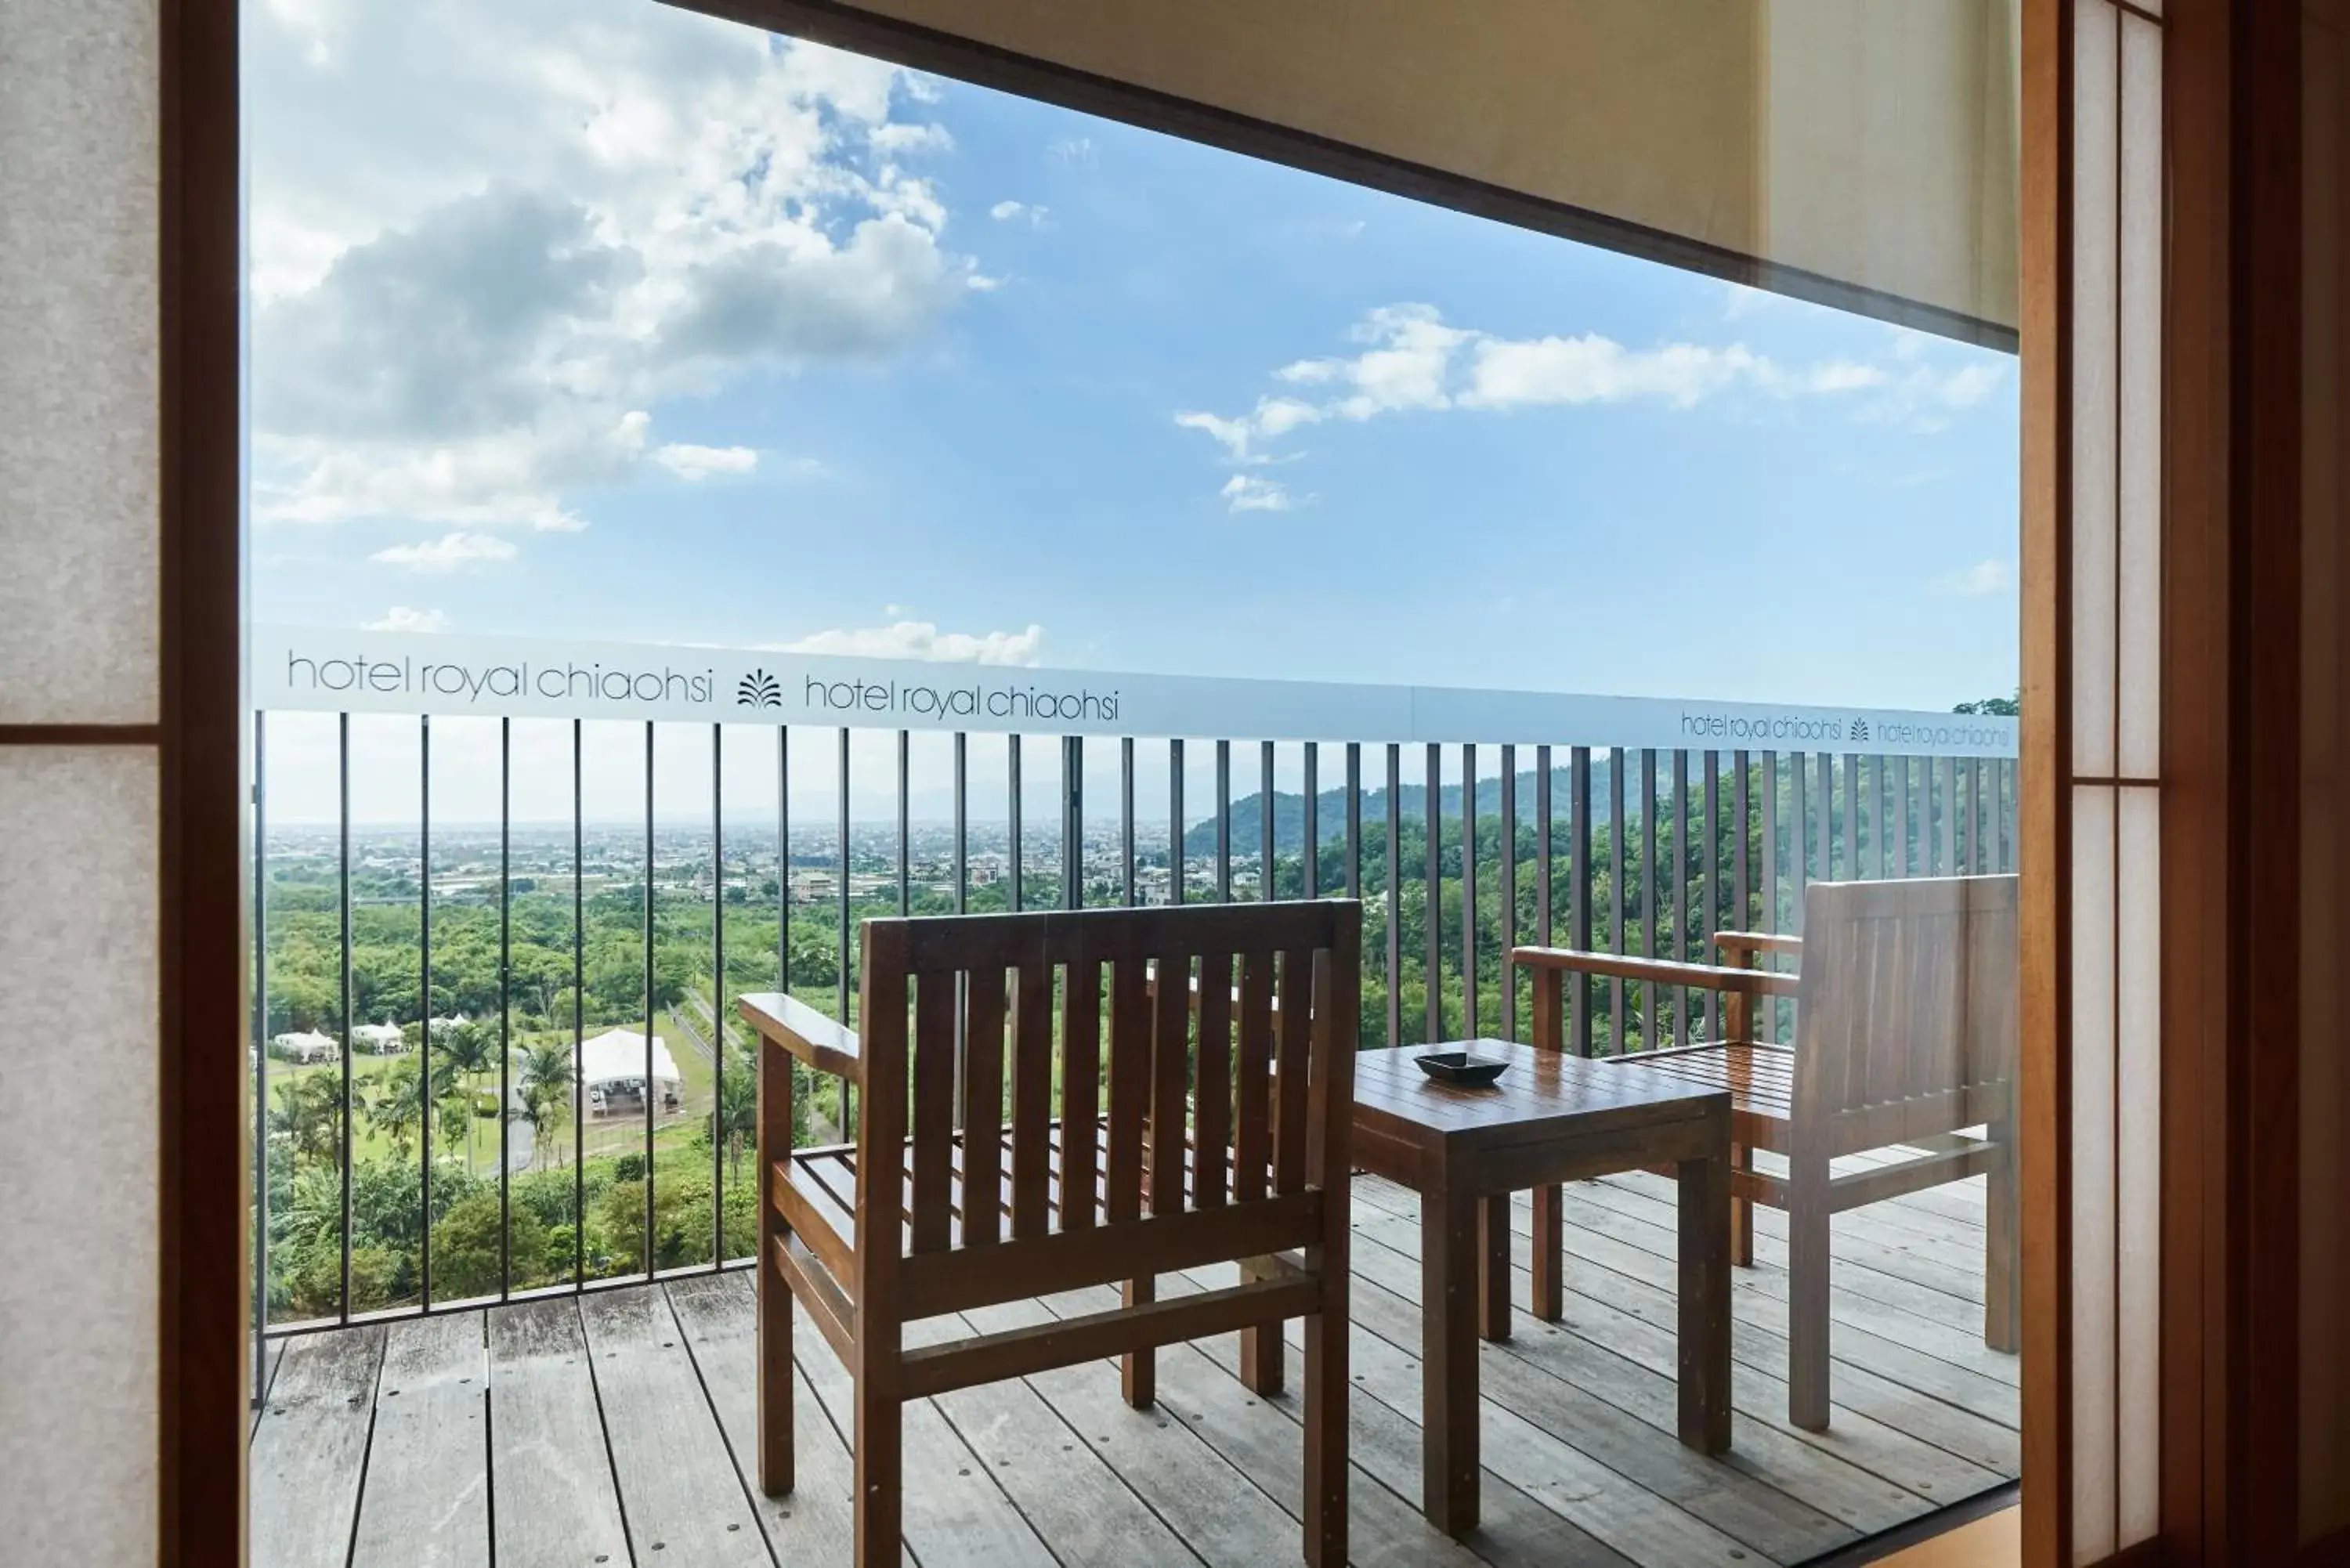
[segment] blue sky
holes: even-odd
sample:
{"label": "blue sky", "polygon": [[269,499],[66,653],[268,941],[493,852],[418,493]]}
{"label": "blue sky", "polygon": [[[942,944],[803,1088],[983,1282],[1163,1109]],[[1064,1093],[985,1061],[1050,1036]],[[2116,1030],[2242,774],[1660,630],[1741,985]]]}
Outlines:
{"label": "blue sky", "polygon": [[578,9],[527,0],[456,11],[272,0],[253,8],[255,599],[265,619],[789,646],[1117,669],[1937,707],[2015,684],[2016,387],[2011,358],[955,83],[919,78],[629,0]]}

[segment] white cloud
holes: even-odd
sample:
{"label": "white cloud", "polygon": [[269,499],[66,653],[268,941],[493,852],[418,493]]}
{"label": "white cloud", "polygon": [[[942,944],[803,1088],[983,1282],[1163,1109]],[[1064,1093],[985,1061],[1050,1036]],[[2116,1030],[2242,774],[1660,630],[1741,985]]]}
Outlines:
{"label": "white cloud", "polygon": [[1045,633],[1041,627],[1033,623],[1019,632],[995,631],[976,634],[941,631],[933,621],[901,619],[882,627],[828,629],[793,641],[767,646],[780,651],[1029,667],[1039,663]]}
{"label": "white cloud", "polygon": [[1044,206],[1007,199],[995,202],[989,210],[990,218],[998,223],[1024,222],[1033,227],[1045,227],[1050,210]]}
{"label": "white cloud", "polygon": [[889,155],[906,157],[952,152],[955,148],[954,139],[945,126],[935,124],[887,123],[875,127],[868,134],[868,144],[878,151]]}
{"label": "white cloud", "polygon": [[460,531],[448,534],[440,539],[389,547],[374,553],[369,558],[376,562],[431,573],[451,573],[473,565],[513,559],[518,552],[512,543],[494,535]]}
{"label": "white cloud", "polygon": [[1048,145],[1047,153],[1060,162],[1089,168],[1097,161],[1095,148],[1091,139],[1087,137],[1075,137],[1057,140]]}
{"label": "white cloud", "polygon": [[1292,510],[1299,504],[1284,484],[1253,474],[1234,473],[1218,493],[1227,504],[1228,510],[1235,514],[1253,511],[1282,512]]}
{"label": "white cloud", "polygon": [[368,630],[414,633],[439,633],[448,630],[448,618],[442,610],[429,608],[421,609],[396,605],[390,607],[382,618],[364,623],[362,628]]}
{"label": "white cloud", "polygon": [[935,187],[900,164],[953,149],[944,128],[899,112],[934,97],[918,78],[881,63],[636,0],[421,0],[394,7],[321,0],[267,0],[247,29],[255,451],[261,520],[328,522],[379,515],[465,525],[581,526],[576,491],[625,482],[651,454],[627,422],[671,398],[712,395],[746,371],[900,356],[924,340],[979,275],[940,243],[949,214]]}
{"label": "white cloud", "polygon": [[1985,559],[1943,578],[1941,585],[1946,591],[1962,597],[1986,597],[2011,591],[2015,582],[2013,570],[2009,563],[1994,557]]}
{"label": "white cloud", "polygon": [[687,482],[697,482],[714,473],[747,473],[755,471],[759,455],[754,448],[736,446],[721,448],[686,443],[669,443],[658,449],[652,454],[656,461]]}
{"label": "white cloud", "polygon": [[[1987,360],[1946,367],[1924,361],[1922,348],[1899,339],[1891,348],[1894,368],[1844,358],[1790,367],[1737,343],[1722,346],[1675,341],[1638,349],[1597,334],[1517,338],[1449,325],[1430,304],[1404,303],[1374,308],[1349,331],[1366,348],[1357,354],[1295,359],[1272,373],[1292,391],[1261,397],[1250,412],[1230,416],[1201,410],[1179,411],[1175,423],[1210,435],[1232,464],[1258,466],[1276,460],[1267,444],[1304,426],[1329,420],[1362,421],[1394,413],[1451,410],[1507,410],[1523,408],[1648,401],[1683,410],[1737,390],[1779,401],[1813,398],[1839,399],[1858,417],[1898,422],[1918,431],[1938,429],[1956,411],[1981,401],[2001,383],[2004,364]],[[1221,493],[1235,509],[1287,505],[1280,486],[1252,490],[1234,480]]]}

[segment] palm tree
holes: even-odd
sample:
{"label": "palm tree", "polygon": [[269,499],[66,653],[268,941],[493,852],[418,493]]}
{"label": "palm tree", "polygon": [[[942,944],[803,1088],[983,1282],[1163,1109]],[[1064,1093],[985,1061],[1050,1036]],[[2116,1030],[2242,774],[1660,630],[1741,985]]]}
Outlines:
{"label": "palm tree", "polygon": [[450,1025],[438,1046],[438,1053],[452,1073],[463,1076],[468,1091],[464,1106],[468,1171],[473,1170],[479,1078],[497,1066],[496,1041],[483,1025],[469,1020]]}
{"label": "palm tree", "polygon": [[520,1105],[508,1112],[529,1124],[534,1132],[532,1162],[535,1167],[545,1150],[545,1134],[570,1102],[574,1062],[569,1046],[555,1041],[525,1046],[520,1065]]}
{"label": "palm tree", "polygon": [[421,1121],[422,1099],[419,1090],[421,1076],[414,1058],[399,1059],[370,1086],[363,1090],[359,1109],[369,1128],[389,1139],[396,1154],[404,1159],[411,1148],[411,1136]]}
{"label": "palm tree", "polygon": [[739,1178],[740,1158],[745,1147],[756,1136],[758,1098],[754,1065],[741,1058],[722,1038],[721,1050],[738,1058],[729,1063],[718,1086],[712,1124],[712,1137],[722,1140],[727,1156],[729,1180]]}

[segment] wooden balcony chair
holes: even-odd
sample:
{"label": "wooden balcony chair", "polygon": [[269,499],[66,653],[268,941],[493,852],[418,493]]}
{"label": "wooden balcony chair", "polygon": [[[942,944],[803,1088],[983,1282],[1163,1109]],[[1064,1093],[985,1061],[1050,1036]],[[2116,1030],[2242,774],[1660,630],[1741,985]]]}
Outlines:
{"label": "wooden balcony chair", "polygon": [[[1752,1203],[1779,1207],[1789,1214],[1789,1419],[1811,1430],[1827,1427],[1830,1408],[1830,1216],[1981,1173],[1988,1176],[1984,1340],[2003,1353],[2019,1348],[2014,1085],[2017,1055],[2017,878],[2008,876],[1809,885],[1802,938],[1725,930],[1713,940],[1731,962],[1718,967],[1565,950],[1518,948],[1513,960],[1534,971],[1536,1045],[1561,1049],[1565,977],[1571,972],[1719,991],[1724,995],[1723,1042],[1627,1054],[1625,1061],[1733,1093],[1733,1252],[1739,1264],[1752,1264]],[[1557,1189],[1535,1193],[1535,1310],[1555,1319],[1562,1261]],[[1783,1047],[1757,1038],[1755,1001],[1790,994],[1797,999],[1796,1043]],[[1835,1175],[1831,1160],[1886,1149],[1900,1158]],[[1754,967],[1762,954],[1800,956],[1799,978]],[[1784,1178],[1753,1168],[1752,1150],[1774,1150],[1789,1161]]]}
{"label": "wooden balcony chair", "polygon": [[[1119,1355],[1129,1404],[1154,1404],[1154,1347],[1236,1331],[1278,1375],[1282,1323],[1305,1317],[1304,1552],[1306,1563],[1341,1568],[1347,1560],[1348,1181],[1361,912],[1352,900],[1248,906],[873,919],[863,926],[860,1033],[780,994],[744,996],[740,1012],[760,1034],[758,1129],[763,1229],[758,1282],[758,1469],[770,1496],[792,1489],[793,1301],[806,1308],[854,1380],[855,1561],[862,1566],[899,1561],[902,1403],[966,1386]],[[908,1348],[903,1328],[914,1321],[1109,1282],[1124,1286],[1121,1306],[1047,1324]],[[791,1149],[792,1059],[855,1085],[860,1111],[854,1146]],[[1153,987],[1151,971],[1238,978],[1238,1005],[1203,1010],[1194,1047],[1186,986]],[[1243,1265],[1239,1285],[1156,1302],[1156,1275],[1226,1262]]]}

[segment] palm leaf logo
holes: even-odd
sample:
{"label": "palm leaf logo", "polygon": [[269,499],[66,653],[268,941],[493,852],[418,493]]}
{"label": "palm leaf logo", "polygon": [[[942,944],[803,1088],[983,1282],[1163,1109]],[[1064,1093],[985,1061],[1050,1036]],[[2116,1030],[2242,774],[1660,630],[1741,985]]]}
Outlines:
{"label": "palm leaf logo", "polygon": [[740,706],[762,708],[780,708],[783,704],[782,688],[776,679],[763,669],[756,669],[747,675],[737,684],[737,700]]}
{"label": "palm leaf logo", "polygon": [[1856,716],[1851,722],[1849,729],[1849,739],[1856,742],[1866,742],[1869,741],[1871,732],[1870,728],[1865,718]]}

